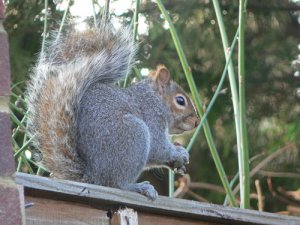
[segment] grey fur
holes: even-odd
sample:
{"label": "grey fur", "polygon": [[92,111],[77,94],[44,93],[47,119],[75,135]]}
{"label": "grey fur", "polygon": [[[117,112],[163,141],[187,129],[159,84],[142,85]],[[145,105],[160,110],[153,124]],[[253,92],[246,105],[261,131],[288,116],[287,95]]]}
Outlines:
{"label": "grey fur", "polygon": [[68,35],[62,35],[58,41],[49,42],[44,55],[41,55],[37,64],[33,71],[32,80],[27,91],[29,113],[28,126],[31,133],[36,135],[35,143],[43,154],[43,164],[53,172],[53,177],[73,180],[120,188],[138,192],[153,200],[157,197],[157,193],[152,185],[147,182],[136,184],[136,180],[143,170],[148,167],[170,165],[180,172],[184,171],[184,165],[188,162],[189,156],[185,149],[179,146],[175,146],[168,140],[168,130],[174,122],[173,114],[169,106],[157,92],[154,80],[148,78],[126,89],[117,88],[113,83],[124,77],[129,73],[136,49],[132,36],[126,27],[118,31],[113,31],[110,24],[103,24],[96,30],[82,34],[74,30],[69,31]]}
{"label": "grey fur", "polygon": [[173,145],[168,138],[168,128],[169,120],[172,118],[170,110],[163,101],[156,93],[151,86],[153,85],[151,79],[146,79],[126,89],[120,89],[116,87],[100,83],[96,83],[89,88],[83,96],[78,112],[78,125],[77,130],[78,150],[80,157],[86,162],[85,173],[85,181],[91,183],[136,191],[144,194],[151,198],[157,195],[151,185],[145,183],[133,185],[134,183],[145,167],[162,166],[166,166],[171,162],[176,162],[175,168],[182,168],[188,161],[189,157],[187,151],[181,147]]}

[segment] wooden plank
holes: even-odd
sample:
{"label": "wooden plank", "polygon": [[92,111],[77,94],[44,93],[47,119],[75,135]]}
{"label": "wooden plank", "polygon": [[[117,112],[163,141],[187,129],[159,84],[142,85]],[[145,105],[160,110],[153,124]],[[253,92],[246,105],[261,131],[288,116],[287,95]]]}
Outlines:
{"label": "wooden plank", "polygon": [[138,225],[138,217],[137,212],[132,209],[126,208],[124,209],[120,209],[114,213],[111,219],[111,224],[109,225]]}
{"label": "wooden plank", "polygon": [[80,183],[71,181],[57,180],[21,173],[17,173],[16,178],[17,183],[24,186],[25,190],[35,190],[35,192],[40,192],[44,195],[51,195],[52,197],[67,198],[72,199],[72,201],[87,202],[95,207],[101,205],[106,207],[119,206],[126,206],[134,209],[140,212],[146,212],[155,214],[166,215],[185,218],[194,219],[201,221],[208,221],[217,223],[244,224],[259,224],[280,225],[284,224],[289,225],[300,225],[300,218],[289,216],[284,216],[271,213],[261,212],[250,210],[244,210],[237,208],[225,207],[218,205],[205,203],[201,203],[194,201],[164,197],[160,196],[154,202],[147,200],[144,196],[134,193],[112,188]]}
{"label": "wooden plank", "polygon": [[76,225],[110,225],[110,219],[107,215],[107,212],[93,208],[89,206],[77,203],[39,198],[26,196],[25,199],[27,206],[25,210],[26,220],[26,225],[71,225],[69,224]]}
{"label": "wooden plank", "polygon": [[220,225],[220,223],[206,222],[201,221],[197,220],[193,220],[185,218],[175,217],[146,213],[140,213],[139,211],[138,216],[138,220],[140,225],[154,225],[152,224],[159,225]]}

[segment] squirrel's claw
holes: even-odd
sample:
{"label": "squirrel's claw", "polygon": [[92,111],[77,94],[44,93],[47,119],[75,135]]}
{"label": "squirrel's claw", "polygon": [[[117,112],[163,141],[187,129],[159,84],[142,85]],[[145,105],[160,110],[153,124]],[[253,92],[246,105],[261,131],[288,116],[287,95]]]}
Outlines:
{"label": "squirrel's claw", "polygon": [[171,162],[170,160],[167,164],[170,168],[174,170],[174,172],[181,174],[183,174],[186,172],[186,168],[185,165],[189,164],[189,153],[184,148],[180,146],[176,146],[176,150],[173,152],[173,156]]}
{"label": "squirrel's claw", "polygon": [[179,173],[177,174],[184,175],[186,172],[186,168],[187,167],[183,166],[179,168],[175,168],[174,172]]}

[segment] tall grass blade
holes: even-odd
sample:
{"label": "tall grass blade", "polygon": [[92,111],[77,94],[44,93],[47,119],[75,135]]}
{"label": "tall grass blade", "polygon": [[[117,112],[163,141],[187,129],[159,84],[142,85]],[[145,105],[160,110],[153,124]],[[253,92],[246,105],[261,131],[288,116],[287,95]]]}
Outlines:
{"label": "tall grass blade", "polygon": [[231,58],[234,51],[235,46],[237,41],[238,33],[238,29],[237,31],[233,41],[230,49],[229,58],[226,62],[222,75],[216,90],[206,110],[206,111],[201,119],[201,121],[193,135],[193,136],[190,141],[188,146],[187,149],[189,152],[191,149],[191,148],[200,132],[204,122],[206,119],[208,115],[218,96],[220,92],[222,87],[227,73],[228,67],[231,62]]}
{"label": "tall grass blade", "polygon": [[245,87],[245,65],[244,42],[245,18],[246,13],[245,0],[240,0],[239,11],[239,45],[238,60],[239,82],[239,96],[240,102],[239,106],[240,112],[241,139],[241,151],[239,154],[239,163],[240,185],[240,193],[241,201],[240,208],[250,208],[250,187],[249,164],[249,155],[247,133],[246,106]]}
{"label": "tall grass blade", "polygon": [[[193,99],[200,117],[203,117],[202,105],[195,83],[191,73],[191,70],[188,64],[187,60],[180,42],[175,28],[164,6],[163,5],[161,0],[157,0],[158,6],[161,12],[168,23],[170,28],[170,32],[178,54],[187,80],[192,94]],[[219,156],[216,147],[214,143],[209,125],[207,121],[205,120],[203,127],[209,147],[214,161],[221,180],[225,190],[229,197],[231,205],[236,206],[237,204],[232,192],[229,186],[229,183]]]}

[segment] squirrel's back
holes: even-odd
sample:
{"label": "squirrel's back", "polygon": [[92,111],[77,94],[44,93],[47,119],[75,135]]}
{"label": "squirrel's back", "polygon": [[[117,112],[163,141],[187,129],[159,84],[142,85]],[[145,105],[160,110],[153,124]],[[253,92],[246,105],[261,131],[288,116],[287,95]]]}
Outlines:
{"label": "squirrel's back", "polygon": [[[97,82],[106,83],[113,83],[125,76],[129,73],[135,52],[135,47],[132,36],[129,29],[125,28],[115,31],[110,23],[101,23],[98,28],[88,29],[84,31],[78,31],[73,27],[69,28],[65,34],[61,34],[59,38],[54,39],[47,44],[44,53],[41,53],[38,61],[32,72],[31,82],[27,90],[28,108],[28,128],[31,134],[35,136],[35,145],[43,152],[43,165],[59,178],[70,179],[79,181],[82,175],[84,164],[79,159],[76,150],[76,108],[82,96],[90,85]],[[70,177],[63,177],[66,173]],[[64,170],[68,170],[65,174]]]}

